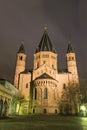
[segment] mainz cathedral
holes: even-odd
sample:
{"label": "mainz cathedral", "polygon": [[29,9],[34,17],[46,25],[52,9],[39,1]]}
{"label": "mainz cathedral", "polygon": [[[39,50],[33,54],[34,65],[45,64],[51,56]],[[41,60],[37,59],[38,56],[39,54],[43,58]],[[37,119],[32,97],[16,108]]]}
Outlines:
{"label": "mainz cathedral", "polygon": [[68,43],[66,53],[65,55],[66,59],[66,68],[61,70],[61,72],[58,66],[58,60],[57,62],[58,57],[57,53],[55,49],[52,44],[50,39],[46,28],[45,28],[41,39],[34,53],[34,61],[33,65],[32,70],[26,69],[26,55],[24,47],[24,46],[22,43],[17,53],[16,58],[16,62],[14,80],[14,86],[19,90],[19,94],[24,97],[24,99],[21,103],[19,114],[27,114],[31,113],[42,114],[61,114],[59,113],[68,114],[76,114],[78,111],[79,95],[80,91],[79,86],[79,80],[76,61],[76,56],[74,50],[73,50],[70,42]]}

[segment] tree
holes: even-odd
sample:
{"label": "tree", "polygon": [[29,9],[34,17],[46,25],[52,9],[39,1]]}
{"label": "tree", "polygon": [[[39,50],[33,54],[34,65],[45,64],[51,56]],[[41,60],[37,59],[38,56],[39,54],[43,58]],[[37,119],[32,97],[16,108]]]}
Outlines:
{"label": "tree", "polygon": [[79,84],[71,83],[73,84],[68,84],[68,86],[65,86],[62,91],[61,99],[61,103],[60,104],[62,113],[67,114],[76,114],[78,111],[77,106],[80,101],[80,91]]}
{"label": "tree", "polygon": [[86,102],[87,104],[87,80],[83,78],[80,78],[80,82],[81,94],[81,98],[82,102]]}

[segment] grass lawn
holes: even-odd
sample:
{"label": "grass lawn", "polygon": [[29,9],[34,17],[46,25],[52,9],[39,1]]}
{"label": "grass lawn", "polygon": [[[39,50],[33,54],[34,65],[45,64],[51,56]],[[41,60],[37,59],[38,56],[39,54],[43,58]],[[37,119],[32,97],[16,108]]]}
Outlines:
{"label": "grass lawn", "polygon": [[82,117],[66,116],[50,115],[30,115],[28,116],[19,116],[13,117],[6,119],[0,119],[0,130],[87,130],[87,117]]}

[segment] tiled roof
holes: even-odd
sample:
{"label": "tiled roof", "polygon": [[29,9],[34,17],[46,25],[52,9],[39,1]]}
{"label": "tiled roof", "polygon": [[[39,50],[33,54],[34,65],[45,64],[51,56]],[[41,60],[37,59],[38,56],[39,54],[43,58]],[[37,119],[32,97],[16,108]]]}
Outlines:
{"label": "tiled roof", "polygon": [[56,53],[55,49],[53,47],[49,37],[47,31],[45,30],[42,37],[40,42],[37,48],[35,53],[37,53],[41,51],[49,51],[55,53]]}
{"label": "tiled roof", "polygon": [[51,79],[55,80],[55,79],[51,77],[51,76],[46,73],[43,74],[35,79],[35,80],[40,79]]}
{"label": "tiled roof", "polygon": [[25,55],[25,51],[24,46],[22,43],[18,51],[18,53],[24,53]]}
{"label": "tiled roof", "polygon": [[26,69],[19,74],[25,74],[32,73],[32,70]]}

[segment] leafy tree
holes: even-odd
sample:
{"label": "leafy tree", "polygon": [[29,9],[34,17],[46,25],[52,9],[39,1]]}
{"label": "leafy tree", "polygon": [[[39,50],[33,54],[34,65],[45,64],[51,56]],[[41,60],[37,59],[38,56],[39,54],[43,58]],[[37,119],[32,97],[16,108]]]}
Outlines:
{"label": "leafy tree", "polygon": [[80,82],[81,94],[81,98],[82,104],[84,102],[85,103],[86,102],[87,104],[87,80],[83,78],[80,78]]}
{"label": "leafy tree", "polygon": [[60,106],[62,113],[71,114],[76,114],[78,110],[77,109],[77,105],[80,101],[80,89],[78,84],[71,83],[73,84],[68,84],[68,86],[65,86],[62,91],[61,100]]}

